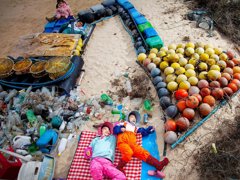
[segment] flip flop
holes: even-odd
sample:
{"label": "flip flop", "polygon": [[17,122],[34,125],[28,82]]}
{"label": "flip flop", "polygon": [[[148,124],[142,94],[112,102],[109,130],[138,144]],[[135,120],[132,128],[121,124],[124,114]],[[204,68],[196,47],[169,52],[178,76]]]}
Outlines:
{"label": "flip flop", "polygon": [[149,170],[148,173],[149,176],[156,176],[162,179],[165,178],[165,174],[161,171],[155,170]]}

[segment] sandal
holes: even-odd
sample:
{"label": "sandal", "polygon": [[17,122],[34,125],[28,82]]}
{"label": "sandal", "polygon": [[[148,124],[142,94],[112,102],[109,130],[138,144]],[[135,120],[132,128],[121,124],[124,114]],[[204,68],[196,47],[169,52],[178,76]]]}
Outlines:
{"label": "sandal", "polygon": [[165,179],[165,175],[162,171],[154,170],[149,170],[148,173],[149,176],[156,176],[163,179],[164,177]]}

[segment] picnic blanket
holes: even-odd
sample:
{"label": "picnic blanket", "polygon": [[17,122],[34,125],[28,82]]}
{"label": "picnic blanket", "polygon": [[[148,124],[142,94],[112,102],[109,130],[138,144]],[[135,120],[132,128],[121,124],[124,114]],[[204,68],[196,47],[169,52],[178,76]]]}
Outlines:
{"label": "picnic blanket", "polygon": [[[89,145],[92,140],[96,135],[96,133],[95,132],[83,131],[80,136],[80,139],[69,171],[67,179],[70,180],[90,180],[92,179],[90,173],[90,161],[85,159],[84,158],[84,149],[89,146]],[[132,158],[132,160],[126,165],[125,170],[127,178],[127,180],[140,180],[141,178],[141,174],[142,162],[136,158]],[[121,155],[118,149],[116,148],[115,158],[114,165],[117,165],[121,157]],[[141,134],[137,134],[137,142],[140,146],[142,143],[142,138]]]}

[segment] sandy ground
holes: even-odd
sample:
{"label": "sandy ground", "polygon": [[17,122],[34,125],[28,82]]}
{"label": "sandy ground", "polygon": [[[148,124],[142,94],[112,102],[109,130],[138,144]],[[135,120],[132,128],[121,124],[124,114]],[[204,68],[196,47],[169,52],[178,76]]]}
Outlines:
{"label": "sandy ground", "polygon": [[[88,44],[85,52],[83,56],[85,63],[84,67],[86,72],[81,85],[81,89],[85,92],[84,98],[89,98],[114,89],[109,81],[118,78],[119,73],[129,72],[130,77],[131,76],[144,74],[143,70],[135,63],[136,55],[130,37],[123,27],[118,17],[115,17],[98,24]],[[200,41],[206,43],[211,43],[224,49],[232,49],[233,45],[230,41],[215,31],[214,30],[215,37],[208,37],[205,31],[196,27],[196,23],[184,19],[185,14],[189,11],[186,5],[179,1],[169,0],[165,1],[155,0],[132,0],[132,2],[139,11],[143,13],[156,29],[166,45],[173,43],[184,43],[183,38],[188,36],[192,42],[196,42]],[[2,0],[0,10],[0,18],[2,23],[0,27],[1,33],[0,56],[4,56],[8,55],[14,45],[16,45],[19,36],[42,31],[45,23],[45,16],[50,16],[54,11],[55,5],[55,1],[50,2],[46,0],[39,1],[17,0],[10,1]],[[165,169],[166,179],[201,179],[193,167],[195,163],[192,155],[198,152],[197,150],[203,146],[208,147],[210,139],[217,135],[217,130],[220,128],[223,121],[233,121],[234,117],[239,110],[237,106],[240,99],[239,95],[230,101],[231,107],[228,104],[221,109],[213,116],[200,128],[183,143],[173,150],[168,147],[167,154],[170,160],[170,164]],[[155,104],[152,118],[150,120],[149,125],[155,125],[158,136],[158,143],[159,151],[162,158],[163,148],[163,135],[164,131],[163,122],[163,113],[157,102],[156,92],[153,89],[149,92],[154,99]],[[75,139],[69,145],[62,157],[56,159],[57,163],[55,173],[55,177],[60,178],[66,177],[76,146],[77,139]],[[100,1],[80,1],[70,0],[68,1],[72,8],[74,13],[98,3]],[[91,126],[96,122],[90,121],[81,129],[95,130]],[[129,101],[125,105],[128,110],[134,109],[134,101]],[[113,97],[114,101],[118,97]],[[114,118],[110,116],[107,118]]]}

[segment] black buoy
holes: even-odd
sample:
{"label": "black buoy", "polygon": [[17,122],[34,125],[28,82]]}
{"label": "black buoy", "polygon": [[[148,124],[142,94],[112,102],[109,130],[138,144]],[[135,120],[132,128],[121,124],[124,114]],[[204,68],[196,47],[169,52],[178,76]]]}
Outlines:
{"label": "black buoy", "polygon": [[160,98],[160,104],[163,109],[163,110],[167,108],[171,105],[174,105],[171,103],[171,99],[167,96],[164,96]]}

